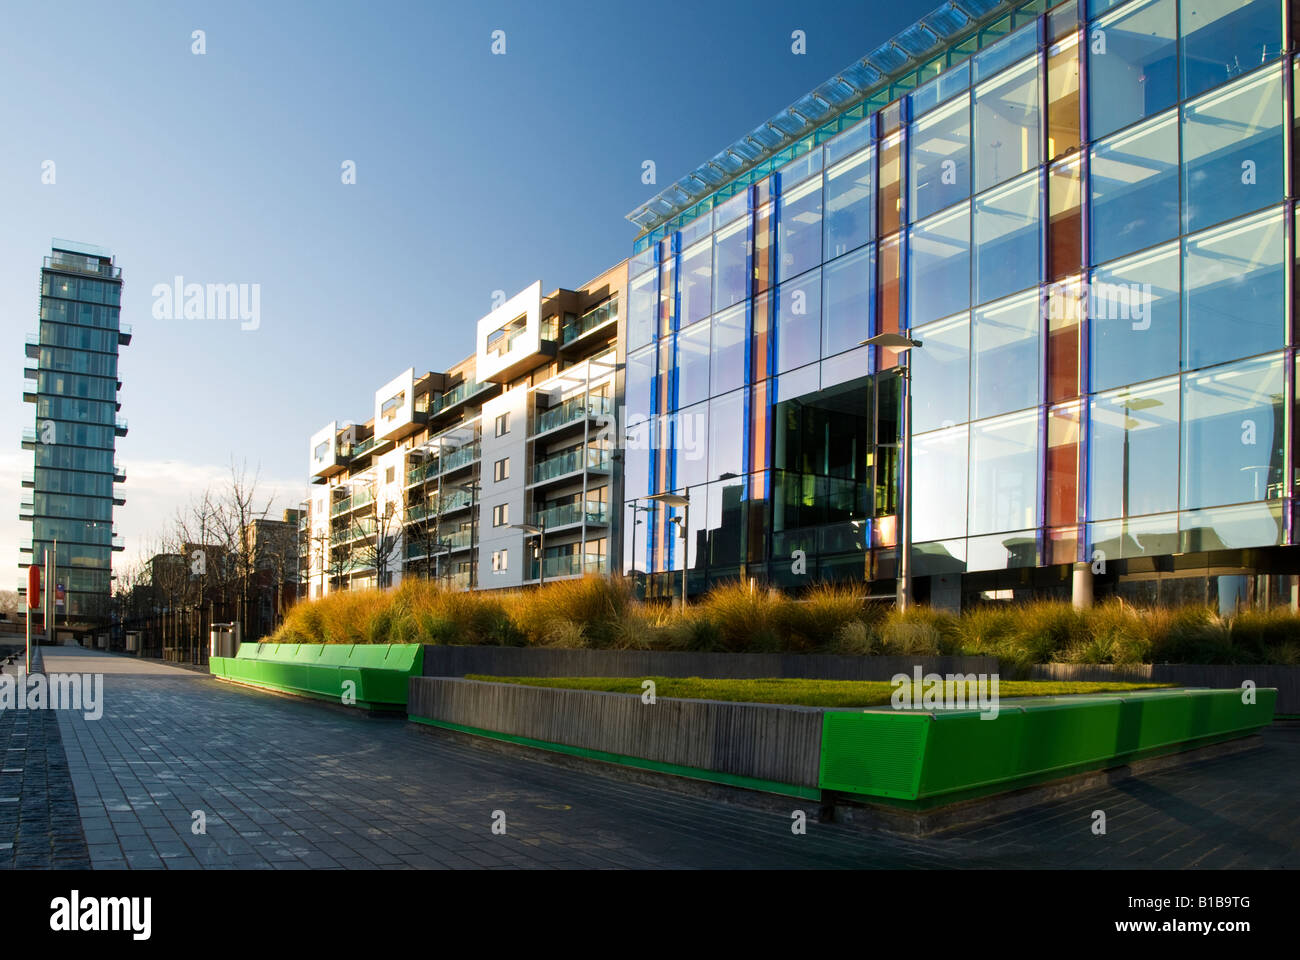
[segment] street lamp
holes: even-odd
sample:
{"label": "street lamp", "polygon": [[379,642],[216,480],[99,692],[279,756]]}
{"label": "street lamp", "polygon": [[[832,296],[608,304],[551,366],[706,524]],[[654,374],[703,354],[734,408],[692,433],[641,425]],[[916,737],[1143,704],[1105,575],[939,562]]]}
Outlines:
{"label": "street lamp", "polygon": [[660,493],[649,495],[646,499],[662,503],[670,507],[679,507],[683,509],[683,515],[679,517],[673,517],[670,522],[676,523],[681,529],[683,538],[683,563],[681,605],[684,613],[686,607],[688,590],[687,578],[689,565],[689,509],[690,499],[688,494]]}
{"label": "street lamp", "polygon": [[922,342],[898,333],[887,332],[869,338],[859,344],[895,350],[903,354],[905,362],[900,368],[904,394],[901,429],[902,437],[900,456],[901,487],[898,532],[898,560],[896,606],[900,613],[905,612],[911,604],[911,535],[911,497],[912,487],[911,438],[912,404],[910,350],[922,347]]}
{"label": "street lamp", "polygon": [[511,528],[520,530],[528,534],[538,536],[539,587],[545,584],[544,558],[545,521],[542,517],[537,524],[526,523],[510,524]]}

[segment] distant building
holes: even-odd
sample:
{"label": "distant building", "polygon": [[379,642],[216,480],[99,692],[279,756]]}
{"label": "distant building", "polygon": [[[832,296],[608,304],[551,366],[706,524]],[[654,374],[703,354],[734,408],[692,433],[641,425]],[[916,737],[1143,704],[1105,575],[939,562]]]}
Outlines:
{"label": "distant building", "polygon": [[64,605],[56,612],[72,621],[97,621],[108,617],[111,586],[111,554],[125,548],[113,527],[113,506],[125,503],[115,486],[125,481],[125,469],[115,461],[115,440],[127,432],[127,421],[120,417],[118,351],[132,340],[130,327],[120,322],[122,276],[110,253],[97,247],[56,240],[41,269],[39,333],[27,339],[24,400],[36,405],[34,426],[23,431],[22,447],[34,451],[34,469],[21,482],[34,493],[20,504],[20,519],[32,521],[32,538],[20,543],[19,566],[42,561],[57,539],[58,582],[64,589]]}

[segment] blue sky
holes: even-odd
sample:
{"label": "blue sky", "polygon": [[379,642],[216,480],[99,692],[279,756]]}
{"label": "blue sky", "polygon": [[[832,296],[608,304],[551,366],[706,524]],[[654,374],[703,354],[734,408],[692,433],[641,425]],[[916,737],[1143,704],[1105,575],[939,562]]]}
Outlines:
{"label": "blue sky", "polygon": [[[123,350],[121,401],[131,431],[117,446],[128,471],[127,505],[116,512],[129,563],[187,498],[225,476],[232,457],[261,472],[263,492],[293,506],[304,492],[308,436],[330,419],[368,419],[375,389],[406,368],[444,369],[472,352],[474,325],[498,288],[511,295],[538,278],[546,289],[581,284],[629,254],[635,230],[623,214],[938,4],[926,2],[710,2],[344,3],[255,2],[6,4],[0,50],[0,323],[11,357],[0,421],[0,555],[13,558],[31,527],[18,523],[19,474],[32,464],[18,437],[34,411],[21,401],[22,338],[37,329],[39,266],[53,236],[113,249],[124,276],[123,321],[134,327],[134,343]],[[260,284],[261,327],[242,331],[238,321],[154,320],[151,290],[179,275],[188,282]],[[657,163],[658,186],[641,183],[642,162]],[[492,31],[506,31],[506,55],[490,53]],[[791,53],[791,32],[807,33],[807,54]],[[341,184],[341,164],[356,163],[356,185]],[[206,54],[192,53],[192,31],[205,31]],[[54,161],[55,183],[41,183],[44,162]]]}

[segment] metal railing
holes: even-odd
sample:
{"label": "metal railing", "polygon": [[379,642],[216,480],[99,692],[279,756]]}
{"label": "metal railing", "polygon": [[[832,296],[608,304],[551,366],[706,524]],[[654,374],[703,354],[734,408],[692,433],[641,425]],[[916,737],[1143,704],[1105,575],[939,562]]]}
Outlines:
{"label": "metal railing", "polygon": [[[575,576],[587,574],[604,574],[607,569],[606,556],[594,554],[572,554],[558,557],[548,557],[543,560],[543,568],[547,579],[558,577]],[[538,563],[535,558],[529,565],[529,580],[538,580]]]}
{"label": "metal railing", "polygon": [[538,412],[534,421],[534,433],[539,434],[576,421],[611,414],[613,410],[613,403],[609,398],[602,396],[579,396],[565,401],[553,408]]}
{"label": "metal railing", "polygon": [[606,524],[608,515],[607,505],[599,501],[586,501],[586,503],[570,503],[544,509],[534,513],[532,523],[539,526],[544,525],[548,530],[563,526],[585,522],[593,524]]}
{"label": "metal railing", "polygon": [[587,448],[573,450],[544,459],[535,464],[533,470],[533,482],[541,482],[586,469],[608,471],[610,464],[610,451],[602,449]]}

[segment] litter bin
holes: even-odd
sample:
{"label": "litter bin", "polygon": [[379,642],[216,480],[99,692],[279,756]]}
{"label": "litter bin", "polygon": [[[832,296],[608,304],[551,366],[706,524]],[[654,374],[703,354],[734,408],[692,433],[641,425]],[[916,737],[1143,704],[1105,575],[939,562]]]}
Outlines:
{"label": "litter bin", "polygon": [[238,622],[231,623],[215,623],[211,626],[209,657],[223,657],[232,658],[236,656],[241,640],[241,629]]}

